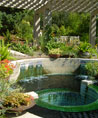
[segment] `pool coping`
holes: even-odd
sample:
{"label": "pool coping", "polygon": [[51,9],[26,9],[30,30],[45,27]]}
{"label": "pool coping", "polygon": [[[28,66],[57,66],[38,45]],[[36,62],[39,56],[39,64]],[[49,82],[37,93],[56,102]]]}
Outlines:
{"label": "pool coping", "polygon": [[[38,99],[39,100],[36,100],[37,105],[39,105],[39,106],[53,110],[56,110],[66,112],[79,112],[90,111],[98,109],[98,99],[95,101],[91,103],[86,105],[72,106],[62,106],[52,105],[48,103],[46,103]],[[98,87],[94,87],[93,85],[88,85],[88,87],[92,89],[98,94]],[[39,93],[42,94],[40,93],[44,91],[45,92],[48,90],[42,90],[41,92],[37,92],[39,95]],[[67,89],[63,89],[66,90],[69,92],[69,90]]]}

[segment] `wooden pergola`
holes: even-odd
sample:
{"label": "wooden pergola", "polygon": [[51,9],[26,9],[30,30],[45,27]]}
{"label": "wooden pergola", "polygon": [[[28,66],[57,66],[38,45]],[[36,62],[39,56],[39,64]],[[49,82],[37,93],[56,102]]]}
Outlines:
{"label": "wooden pergola", "polygon": [[90,23],[90,29],[89,33],[90,39],[90,43],[93,45],[95,45],[96,33],[96,16],[98,13],[98,0],[0,0],[0,6],[7,7],[9,7],[21,9],[25,9],[32,10],[32,8],[35,12],[34,23],[34,38],[37,39],[40,35],[40,13],[44,15],[44,26],[45,26],[51,22],[51,13],[55,11],[56,11],[60,12],[59,11],[71,12],[75,12],[82,13],[80,12],[89,13],[91,14]]}

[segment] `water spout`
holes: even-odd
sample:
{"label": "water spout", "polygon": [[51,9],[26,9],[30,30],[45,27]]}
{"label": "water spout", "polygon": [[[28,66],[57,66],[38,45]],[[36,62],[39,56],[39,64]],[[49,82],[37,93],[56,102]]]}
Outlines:
{"label": "water spout", "polygon": [[42,62],[40,61],[38,61],[36,67],[36,73],[38,76],[42,76]]}

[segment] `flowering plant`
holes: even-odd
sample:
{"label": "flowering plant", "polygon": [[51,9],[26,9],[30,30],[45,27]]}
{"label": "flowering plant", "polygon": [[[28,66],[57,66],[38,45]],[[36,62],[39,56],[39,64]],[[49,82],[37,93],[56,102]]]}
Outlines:
{"label": "flowering plant", "polygon": [[0,61],[0,78],[2,79],[7,77],[11,74],[13,73],[13,69],[16,67],[11,63],[10,64],[10,60],[9,62],[6,58],[5,60]]}
{"label": "flowering plant", "polygon": [[35,99],[30,95],[29,95],[22,93],[18,92],[14,93],[13,92],[8,96],[6,96],[3,103],[5,107],[17,108],[23,105],[27,106],[30,105],[32,99],[33,100]]}

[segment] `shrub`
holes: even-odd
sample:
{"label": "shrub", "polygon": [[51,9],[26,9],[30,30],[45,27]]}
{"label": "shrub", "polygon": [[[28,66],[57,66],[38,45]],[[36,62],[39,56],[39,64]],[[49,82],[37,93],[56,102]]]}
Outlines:
{"label": "shrub", "polygon": [[41,49],[44,53],[46,50],[46,45],[47,43],[45,39],[45,35],[43,34],[44,35],[40,36],[40,43]]}
{"label": "shrub", "polygon": [[64,26],[62,25],[60,28],[60,35],[62,36],[66,35],[66,30]]}
{"label": "shrub", "polygon": [[86,71],[87,69],[87,74],[91,76],[98,76],[98,62],[89,62],[85,65]]}
{"label": "shrub", "polygon": [[61,46],[62,54],[62,56],[68,56],[71,57],[69,56],[76,57],[78,56],[78,54],[79,51],[77,45],[69,44],[66,43],[64,46]]}
{"label": "shrub", "polygon": [[11,35],[9,31],[8,29],[7,32],[4,34],[3,32],[4,38],[5,43],[11,43],[12,39],[11,40]]}
{"label": "shrub", "polygon": [[97,59],[98,55],[97,49],[93,48],[91,48],[87,51],[90,53],[91,58],[94,57],[96,57]]}
{"label": "shrub", "polygon": [[20,23],[16,24],[16,32],[19,37],[27,41],[33,41],[33,37],[32,26],[31,28],[30,23],[24,20],[23,19]]}
{"label": "shrub", "polygon": [[33,54],[33,47],[30,47],[27,43],[23,43],[23,44],[19,42],[20,43],[13,43],[12,45],[12,49],[18,51],[22,53],[27,54],[32,56]]}

